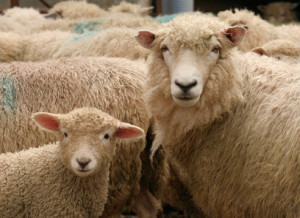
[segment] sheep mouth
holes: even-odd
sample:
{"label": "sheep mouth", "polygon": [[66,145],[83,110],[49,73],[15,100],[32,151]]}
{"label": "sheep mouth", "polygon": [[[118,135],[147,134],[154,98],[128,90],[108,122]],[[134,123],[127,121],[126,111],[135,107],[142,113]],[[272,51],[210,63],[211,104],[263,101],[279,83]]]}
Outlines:
{"label": "sheep mouth", "polygon": [[182,107],[190,107],[194,105],[199,101],[200,97],[201,96],[191,97],[187,96],[177,97],[173,96],[173,99],[175,103]]}
{"label": "sheep mouth", "polygon": [[193,99],[196,97],[181,97],[177,98],[177,99],[185,101],[188,101]]}

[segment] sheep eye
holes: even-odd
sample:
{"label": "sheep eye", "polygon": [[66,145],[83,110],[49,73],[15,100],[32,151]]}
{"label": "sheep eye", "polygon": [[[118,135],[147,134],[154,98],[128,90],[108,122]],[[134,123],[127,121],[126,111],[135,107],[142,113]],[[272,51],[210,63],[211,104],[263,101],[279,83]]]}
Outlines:
{"label": "sheep eye", "polygon": [[274,58],[277,60],[279,60],[282,59],[278,56]]}
{"label": "sheep eye", "polygon": [[211,51],[215,53],[219,53],[220,47],[218,46],[214,46],[212,50]]}
{"label": "sheep eye", "polygon": [[68,135],[65,131],[64,133],[64,136],[65,138],[69,136]]}
{"label": "sheep eye", "polygon": [[104,137],[104,139],[109,139],[110,135],[109,137],[109,134],[105,134]]}
{"label": "sheep eye", "polygon": [[168,47],[166,46],[164,46],[160,49],[164,52],[169,51]]}

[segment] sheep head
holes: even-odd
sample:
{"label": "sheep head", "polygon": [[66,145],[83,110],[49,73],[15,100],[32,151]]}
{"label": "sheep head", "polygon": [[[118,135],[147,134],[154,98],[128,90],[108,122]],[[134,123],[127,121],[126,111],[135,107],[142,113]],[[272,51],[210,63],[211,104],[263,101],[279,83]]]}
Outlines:
{"label": "sheep head", "polygon": [[116,139],[124,139],[131,140],[143,137],[144,136],[144,132],[141,128],[122,122],[99,110],[94,108],[82,108],[80,109],[76,109],[67,114],[56,114],[40,112],[33,114],[33,119],[40,128],[44,130],[57,133],[61,135],[59,142],[61,159],[63,164],[77,175],[83,177],[93,174],[101,169],[102,163],[110,163],[115,149]]}
{"label": "sheep head", "polygon": [[179,132],[184,132],[190,129],[195,125],[203,125],[209,123],[231,109],[234,102],[240,101],[242,97],[241,88],[241,79],[236,66],[233,53],[237,53],[235,47],[241,42],[247,31],[244,27],[240,26],[230,27],[216,18],[196,13],[178,16],[170,22],[163,25],[161,29],[154,33],[146,31],[141,31],[135,38],[142,46],[151,50],[149,58],[149,70],[145,97],[151,113],[159,123],[164,122],[166,126],[177,128]]}

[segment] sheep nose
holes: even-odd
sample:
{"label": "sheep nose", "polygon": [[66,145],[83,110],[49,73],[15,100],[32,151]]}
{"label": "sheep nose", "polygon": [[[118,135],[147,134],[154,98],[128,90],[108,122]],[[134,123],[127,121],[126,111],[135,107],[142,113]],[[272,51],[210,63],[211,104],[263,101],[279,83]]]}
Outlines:
{"label": "sheep nose", "polygon": [[81,168],[84,169],[88,164],[91,160],[90,159],[80,160],[77,159],[77,161]]}
{"label": "sheep nose", "polygon": [[176,80],[175,79],[175,84],[185,93],[186,93],[192,88],[197,85],[197,81],[195,80],[194,80],[191,82],[186,84],[185,82],[185,84],[181,83]]}

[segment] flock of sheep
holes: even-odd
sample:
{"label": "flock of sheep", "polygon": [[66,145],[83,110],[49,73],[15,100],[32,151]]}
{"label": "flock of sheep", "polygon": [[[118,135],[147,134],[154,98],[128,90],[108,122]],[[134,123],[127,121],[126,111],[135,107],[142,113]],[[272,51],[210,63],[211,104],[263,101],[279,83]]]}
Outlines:
{"label": "flock of sheep", "polygon": [[32,8],[9,8],[0,19],[0,99],[2,106],[0,113],[0,217],[119,217],[123,212],[132,211],[139,217],[175,217],[163,210],[167,204],[180,212],[183,217],[300,217],[300,67],[299,61],[300,49],[299,42],[300,24],[291,24],[276,26],[247,10],[225,10],[216,15],[194,12],[161,17],[151,17],[147,15],[150,8],[124,2],[105,10],[84,1],[67,1],[56,4],[45,17]]}

